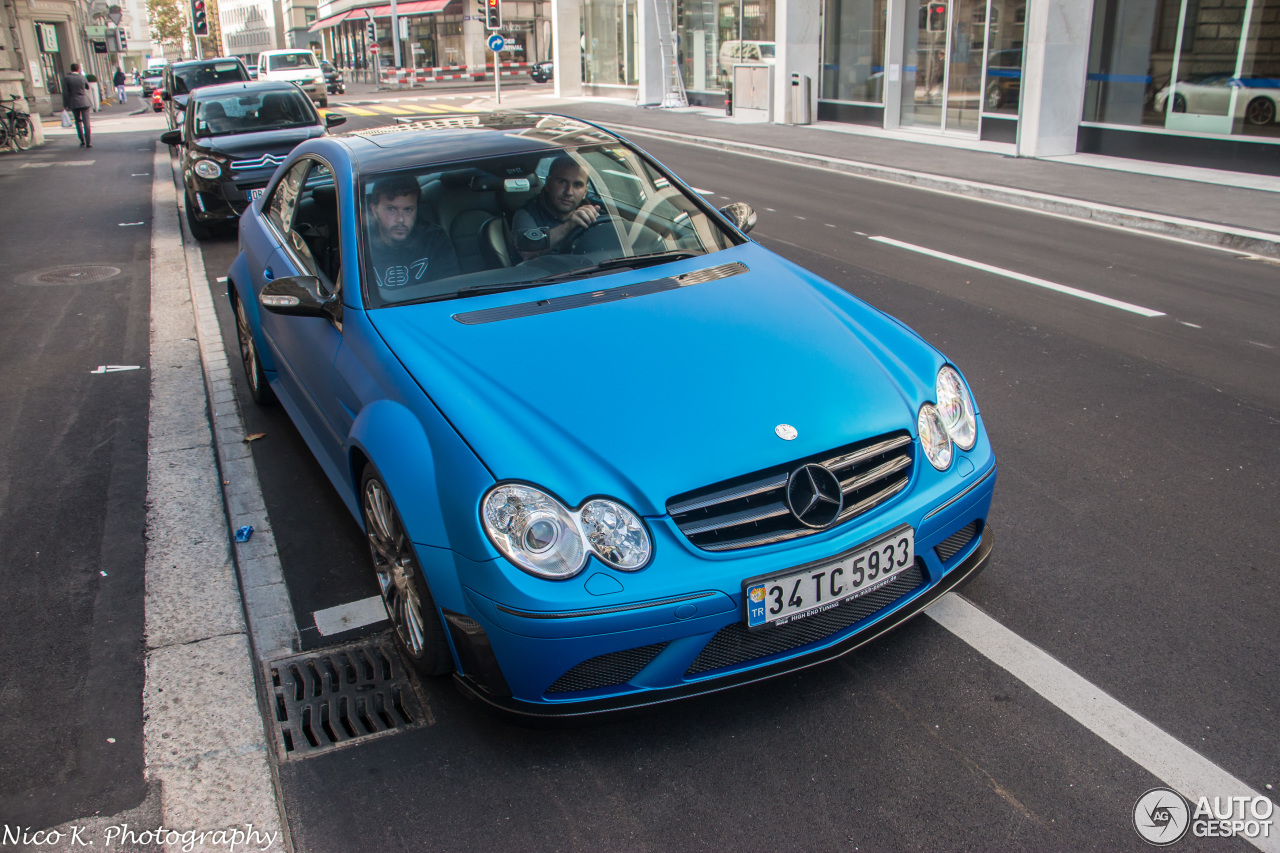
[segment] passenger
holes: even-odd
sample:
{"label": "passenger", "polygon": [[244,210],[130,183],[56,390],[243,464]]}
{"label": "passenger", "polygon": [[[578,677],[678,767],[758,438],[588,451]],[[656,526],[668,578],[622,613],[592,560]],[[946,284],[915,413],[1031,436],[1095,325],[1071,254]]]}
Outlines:
{"label": "passenger", "polygon": [[[517,235],[532,229],[547,228],[548,240],[546,252],[568,251],[574,238],[595,222],[602,212],[598,205],[584,201],[588,187],[588,177],[584,167],[568,155],[561,155],[551,164],[546,182],[540,193],[516,211],[512,218],[512,232]],[[521,251],[523,261],[536,256],[542,251],[529,252]]]}
{"label": "passenger", "polygon": [[436,224],[415,228],[421,191],[416,179],[408,174],[381,179],[374,184],[368,203],[371,224],[369,237],[370,255],[377,283],[381,289],[395,289],[458,275],[461,271],[454,247],[445,231]]}

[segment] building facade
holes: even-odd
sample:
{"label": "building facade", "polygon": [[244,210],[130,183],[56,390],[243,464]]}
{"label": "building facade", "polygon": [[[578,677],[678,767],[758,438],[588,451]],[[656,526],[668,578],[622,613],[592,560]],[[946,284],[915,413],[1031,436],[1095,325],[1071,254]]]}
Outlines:
{"label": "building facade", "polygon": [[[674,59],[690,104],[721,106],[729,93],[735,65],[754,65],[767,69],[771,121],[793,120],[793,99],[808,97],[808,114],[822,120],[930,135],[1011,143],[1024,156],[1047,156],[1087,152],[1280,175],[1280,0],[827,0],[555,0],[561,18],[581,20],[580,52],[559,51],[556,74],[572,90],[577,78],[586,94],[635,93],[639,103],[660,103],[664,94],[659,28],[654,24],[668,14],[674,33]],[[562,33],[565,49],[572,45],[572,26]]]}
{"label": "building facade", "polygon": [[289,46],[284,43],[282,23],[277,20],[278,4],[269,0],[218,0],[218,16],[221,34],[222,55],[240,57],[249,65],[255,65],[259,52],[280,49]]}

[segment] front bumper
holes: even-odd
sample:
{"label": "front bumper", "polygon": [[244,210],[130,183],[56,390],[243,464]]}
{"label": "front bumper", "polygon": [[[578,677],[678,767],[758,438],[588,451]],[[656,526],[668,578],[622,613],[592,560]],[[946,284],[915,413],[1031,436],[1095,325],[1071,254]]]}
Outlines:
{"label": "front bumper", "polygon": [[188,183],[188,189],[196,202],[193,212],[198,221],[210,223],[223,222],[237,219],[250,204],[252,191],[265,188],[275,169],[232,172],[230,177],[214,181],[208,181],[197,176]]}
{"label": "front bumper", "polygon": [[[445,611],[445,619],[461,664],[458,682],[464,692],[493,708],[532,717],[573,717],[646,706],[726,689],[805,668],[843,655],[907,621],[945,593],[961,587],[980,572],[989,560],[994,536],[985,526],[995,479],[994,466],[967,489],[931,513],[917,527],[917,568],[900,586],[847,602],[832,611],[752,635],[743,625],[741,597],[707,589],[638,607],[607,608],[575,618],[521,618],[527,614],[468,592],[468,616]],[[970,538],[950,553],[943,546],[971,528]],[[617,683],[616,670],[625,672],[621,681]]]}

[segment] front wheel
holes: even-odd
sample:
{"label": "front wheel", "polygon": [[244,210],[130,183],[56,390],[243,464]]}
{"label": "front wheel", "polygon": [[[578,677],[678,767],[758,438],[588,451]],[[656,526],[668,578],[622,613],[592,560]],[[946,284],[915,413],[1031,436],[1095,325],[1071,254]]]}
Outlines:
{"label": "front wheel", "polygon": [[13,139],[19,149],[24,150],[29,149],[33,140],[33,126],[31,120],[27,117],[17,117],[14,122],[14,134]]}
{"label": "front wheel", "polygon": [[1260,126],[1268,125],[1276,118],[1276,104],[1267,98],[1259,97],[1249,102],[1246,108],[1245,117],[1249,124]]}
{"label": "front wheel", "polygon": [[394,627],[398,643],[420,673],[427,676],[443,675],[453,670],[453,661],[434,601],[419,565],[414,548],[393,504],[389,491],[372,466],[367,465],[362,476],[361,501],[367,539],[383,602]]}
{"label": "front wheel", "polygon": [[255,403],[261,406],[266,406],[275,402],[275,395],[269,384],[261,364],[247,314],[241,299],[233,296],[239,349],[251,396]]}
{"label": "front wheel", "polygon": [[192,236],[198,241],[204,241],[210,239],[211,235],[211,230],[208,225],[199,221],[195,215],[196,203],[189,191],[186,195],[185,204],[186,219]]}

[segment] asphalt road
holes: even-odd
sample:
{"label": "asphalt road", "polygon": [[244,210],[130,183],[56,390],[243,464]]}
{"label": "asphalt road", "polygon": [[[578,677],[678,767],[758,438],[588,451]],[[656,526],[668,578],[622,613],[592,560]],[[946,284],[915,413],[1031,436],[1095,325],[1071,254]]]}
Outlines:
{"label": "asphalt road", "polygon": [[[1277,560],[1280,464],[1274,449],[1280,413],[1280,293],[1275,266],[1230,254],[931,193],[666,143],[645,147],[718,203],[747,200],[760,211],[759,242],[908,323],[955,360],[973,385],[1002,467],[991,519],[998,541],[992,564],[963,594],[995,619],[1256,790],[1280,783]],[[929,618],[920,619],[838,662],[740,690],[570,729],[530,729],[470,705],[444,679],[424,684],[434,725],[280,766],[280,778],[298,850],[766,850],[1099,850],[1146,849],[1130,825],[1133,804],[1157,779]],[[376,594],[361,535],[283,412],[244,404],[247,431],[268,434],[251,445],[304,641],[310,647],[343,640],[316,634],[311,613]],[[205,262],[216,294],[236,247],[230,237],[205,244]],[[1242,840],[1187,839],[1180,849],[1249,850]],[[1154,317],[1043,286],[1044,281],[1159,313]],[[217,299],[225,339],[234,348],[235,335],[225,298]],[[919,248],[985,264],[986,270],[920,253]]]}
{"label": "asphalt road", "polygon": [[[147,448],[152,140],[124,134],[98,133],[92,149],[79,149],[73,137],[27,152],[0,155],[0,448],[0,584],[6,612],[0,623],[0,650],[6,662],[0,685],[0,769],[0,824],[45,827],[93,813],[113,814],[138,805],[145,795],[142,731],[143,649],[143,578]],[[105,365],[137,368],[106,373]]]}

